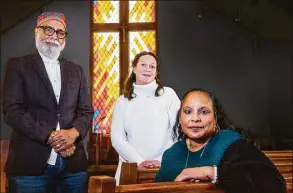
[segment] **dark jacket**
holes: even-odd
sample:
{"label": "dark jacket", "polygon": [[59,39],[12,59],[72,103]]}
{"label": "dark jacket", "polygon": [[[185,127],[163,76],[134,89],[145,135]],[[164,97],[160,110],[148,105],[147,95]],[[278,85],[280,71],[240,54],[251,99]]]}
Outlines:
{"label": "dark jacket", "polygon": [[5,168],[6,174],[19,175],[39,175],[43,173],[52,148],[46,143],[51,133],[56,127],[59,120],[60,129],[69,129],[73,127],[79,131],[80,136],[75,143],[76,147],[74,155],[65,159],[66,171],[74,172],[85,171],[87,168],[87,160],[82,141],[91,127],[93,114],[93,109],[89,97],[86,80],[83,71],[81,67],[64,59],[60,59],[61,83],[61,90],[59,104],[58,104],[43,62],[38,52],[22,57],[9,59],[7,66],[3,87],[3,112],[5,122],[13,128],[8,157]]}

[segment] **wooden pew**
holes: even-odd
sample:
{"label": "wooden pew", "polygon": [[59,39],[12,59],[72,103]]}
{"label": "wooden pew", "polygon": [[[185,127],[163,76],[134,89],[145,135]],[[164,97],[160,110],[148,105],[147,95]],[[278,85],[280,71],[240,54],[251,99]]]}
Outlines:
{"label": "wooden pew", "polygon": [[[152,181],[155,177],[158,170],[159,169],[139,169],[137,168],[137,164],[135,163],[124,162],[122,164],[120,182],[121,185],[147,183]],[[293,151],[263,151],[272,161],[276,166],[277,168],[284,177],[286,181],[287,185],[287,188],[292,190],[292,155]]]}
{"label": "wooden pew", "polygon": [[1,139],[0,142],[1,153],[0,156],[0,165],[1,169],[0,176],[1,174],[0,179],[1,183],[0,184],[0,192],[2,193],[7,192],[8,183],[4,169],[7,158],[9,146],[9,140],[5,139]]}
{"label": "wooden pew", "polygon": [[4,167],[7,159],[7,155],[1,155],[1,176],[0,178],[1,182],[0,186],[1,184],[0,191],[1,193],[3,192],[7,192],[6,191],[8,184],[8,183],[5,172],[4,171]]}
{"label": "wooden pew", "polygon": [[114,177],[116,172],[117,166],[118,165],[92,165],[88,168],[87,173],[88,171],[88,176],[100,175],[104,175],[112,177]]}
{"label": "wooden pew", "polygon": [[210,183],[205,183],[183,182],[173,182],[155,183],[135,184],[115,186],[115,179],[111,177],[107,176],[91,176],[89,182],[88,193],[163,193],[161,192],[168,193],[221,193],[225,193],[214,185]]}
{"label": "wooden pew", "polygon": [[[111,177],[107,176],[93,176],[89,178],[88,193],[163,193],[161,192],[168,193],[225,193],[221,190],[216,188],[216,186],[210,183],[205,183],[183,182],[173,182],[155,183],[135,184],[123,185],[115,186],[115,179]],[[287,193],[292,193],[292,179],[291,181],[291,186],[287,186]]]}
{"label": "wooden pew", "polygon": [[[135,163],[126,163],[126,162],[122,164],[120,183],[121,185],[132,184],[147,183],[152,181],[155,177],[158,170],[159,169],[137,169],[137,164]],[[284,177],[285,173],[287,177],[286,181],[292,179],[292,162],[283,161],[281,162],[274,162],[277,168]]]}
{"label": "wooden pew", "polygon": [[123,162],[121,168],[120,184],[122,185],[131,184],[136,184],[148,182],[152,182],[156,175],[159,169],[158,168],[154,169],[138,169],[137,167],[137,163],[131,162]]}
{"label": "wooden pew", "polygon": [[[216,186],[210,183],[205,183],[183,182],[178,182],[156,183],[132,184],[115,186],[116,183],[114,178],[107,176],[91,176],[89,180],[88,193],[136,193],[140,192],[145,193],[157,193],[162,192],[167,193],[225,193],[221,190],[216,188]],[[287,169],[282,172],[283,175],[286,180],[287,184],[287,193],[292,193],[292,166],[291,169]]]}

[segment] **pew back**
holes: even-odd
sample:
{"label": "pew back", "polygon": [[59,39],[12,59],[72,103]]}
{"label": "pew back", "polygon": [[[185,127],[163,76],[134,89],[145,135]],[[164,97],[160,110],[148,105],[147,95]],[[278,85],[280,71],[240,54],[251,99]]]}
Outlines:
{"label": "pew back", "polygon": [[4,173],[4,169],[7,158],[9,146],[9,142],[11,141],[5,139],[1,139],[0,142],[0,147],[1,149],[0,154],[1,152],[0,157],[1,157],[0,160],[0,164],[1,170],[0,175],[1,173],[0,179],[1,183],[0,184],[0,192],[6,192],[6,191],[8,184],[5,172]]}
{"label": "pew back", "polygon": [[214,185],[210,183],[205,183],[183,182],[176,182],[154,183],[136,184],[115,186],[115,179],[111,177],[105,176],[91,176],[89,184],[88,193],[144,193],[172,193],[225,193]]}
{"label": "pew back", "polygon": [[[120,182],[121,185],[147,183],[152,181],[155,177],[158,170],[159,169],[138,169],[136,163],[126,162],[122,163]],[[266,155],[266,156],[270,158],[280,172],[284,177],[286,181],[287,185],[287,189],[293,190],[292,189],[292,155],[293,151],[263,151]]]}

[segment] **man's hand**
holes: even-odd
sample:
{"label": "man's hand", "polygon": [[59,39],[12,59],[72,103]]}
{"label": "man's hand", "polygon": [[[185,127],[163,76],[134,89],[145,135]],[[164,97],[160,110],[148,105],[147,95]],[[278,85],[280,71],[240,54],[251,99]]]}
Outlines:
{"label": "man's hand", "polygon": [[47,143],[57,152],[61,152],[64,151],[72,146],[72,145],[79,136],[79,132],[74,128],[66,130],[65,129],[61,129],[56,131],[51,134]]}
{"label": "man's hand", "polygon": [[185,169],[176,177],[175,181],[188,181],[186,180],[195,181],[208,181],[214,178],[213,167],[207,166],[202,167],[188,168]]}
{"label": "man's hand", "polygon": [[76,148],[75,145],[72,145],[72,146],[63,151],[60,152],[61,156],[65,158],[65,157],[69,157],[69,156],[73,155]]}
{"label": "man's hand", "polygon": [[157,160],[146,160],[144,161],[140,164],[139,164],[138,168],[159,168],[161,166],[161,162]]}

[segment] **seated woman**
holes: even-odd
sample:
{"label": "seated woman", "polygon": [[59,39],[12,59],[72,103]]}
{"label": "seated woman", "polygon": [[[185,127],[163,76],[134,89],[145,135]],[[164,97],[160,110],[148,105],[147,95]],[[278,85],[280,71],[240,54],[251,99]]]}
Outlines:
{"label": "seated woman", "polygon": [[156,175],[155,182],[179,181],[210,181],[216,184],[227,193],[286,193],[286,183],[283,177],[279,172],[271,161],[265,154],[249,143],[239,134],[234,130],[220,105],[212,94],[205,90],[201,89],[192,89],[184,95],[173,131],[173,136],[179,141],[170,148],[164,152],[161,167]]}
{"label": "seated woman", "polygon": [[169,87],[164,87],[159,80],[159,65],[157,56],[150,52],[141,52],[135,56],[132,64],[133,70],[126,82],[125,89],[123,93],[116,102],[114,109],[111,128],[111,137],[112,145],[119,154],[119,162],[115,177],[116,179],[116,184],[119,185],[121,166],[122,162],[136,162],[139,168],[156,168],[160,167],[163,152],[174,144],[172,137],[172,128],[176,120],[176,116],[180,106],[180,101],[177,95],[173,89]]}

